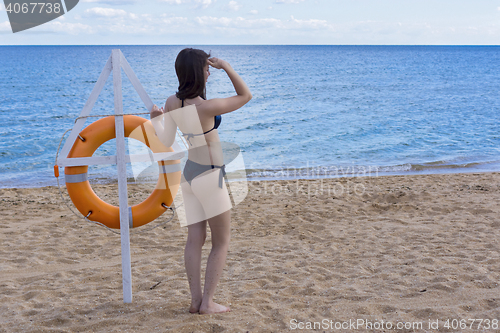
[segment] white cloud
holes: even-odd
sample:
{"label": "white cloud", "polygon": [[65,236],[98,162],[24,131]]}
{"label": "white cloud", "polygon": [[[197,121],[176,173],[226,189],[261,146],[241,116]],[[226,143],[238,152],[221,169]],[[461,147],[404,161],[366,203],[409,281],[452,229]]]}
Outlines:
{"label": "white cloud", "polygon": [[213,0],[157,0],[160,2],[165,2],[169,4],[177,4],[177,5],[194,2],[197,6],[198,7],[206,8],[214,2]]}
{"label": "white cloud", "polygon": [[292,15],[291,17],[291,21],[294,28],[302,29],[319,30],[319,29],[324,30],[334,30],[334,26],[327,21],[325,20],[311,19],[305,20],[295,19]]}
{"label": "white cloud", "polygon": [[91,27],[91,26],[79,23],[73,23],[63,22],[56,20],[46,24],[45,27],[53,32],[57,32],[68,33],[72,35],[85,34],[89,33],[91,34],[96,32],[95,28]]}
{"label": "white cloud", "polygon": [[299,40],[303,43],[319,43],[319,41],[334,35],[338,35],[337,27],[328,21],[312,19],[304,20],[300,20],[293,18],[288,19],[268,18],[223,17],[205,16],[199,16],[194,18],[194,26],[190,26],[191,31],[199,31],[199,34],[208,35],[213,34],[214,30],[219,35],[224,35],[225,40],[247,40],[258,41],[262,43],[274,43],[285,40]]}
{"label": "white cloud", "polygon": [[197,3],[204,8],[208,7],[211,3],[212,5],[212,0],[195,0],[196,4]]}
{"label": "white cloud", "polygon": [[257,15],[258,14],[258,10],[251,10],[249,13],[253,15]]}
{"label": "white cloud", "polygon": [[198,24],[205,26],[226,26],[231,23],[233,19],[225,17],[220,17],[222,18],[208,16],[205,16],[201,17],[196,17],[195,20]]}
{"label": "white cloud", "polygon": [[7,31],[12,32],[12,31],[9,21],[5,21],[5,22],[0,23],[0,32]]}
{"label": "white cloud", "polygon": [[228,3],[227,8],[230,10],[235,11],[237,11],[243,6],[237,2],[233,0],[232,0]]}
{"label": "white cloud", "polygon": [[240,17],[233,18],[225,17],[221,17],[204,16],[200,17],[196,17],[195,22],[202,26],[217,27],[243,28],[254,28],[256,27],[263,28],[280,25],[281,21],[277,19],[264,19],[250,20]]}
{"label": "white cloud", "polygon": [[93,8],[87,9],[84,13],[88,15],[93,15],[101,17],[122,17],[127,15],[127,12],[123,10],[119,9],[105,8],[99,7],[95,7]]}
{"label": "white cloud", "polygon": [[313,19],[309,20],[300,20],[293,18],[288,19],[244,17],[227,17],[199,16],[194,18],[194,26],[190,26],[189,30],[197,31],[211,40],[213,34],[224,36],[224,40],[230,40],[235,43],[243,41],[247,41],[250,43],[262,43],[267,44],[284,43],[310,43],[317,44],[324,40],[330,41],[333,35],[338,35],[336,27],[331,23],[327,21]]}
{"label": "white cloud", "polygon": [[161,20],[166,26],[167,24],[168,27],[177,26],[182,26],[180,25],[186,26],[189,22],[189,20],[187,18],[183,17],[166,17]]}
{"label": "white cloud", "polygon": [[165,2],[171,4],[180,4],[189,2],[189,0],[158,0],[161,2]]}
{"label": "white cloud", "polygon": [[304,1],[306,0],[276,0],[274,1],[279,4],[281,3],[285,3],[287,4],[296,3],[294,4],[299,3]]}

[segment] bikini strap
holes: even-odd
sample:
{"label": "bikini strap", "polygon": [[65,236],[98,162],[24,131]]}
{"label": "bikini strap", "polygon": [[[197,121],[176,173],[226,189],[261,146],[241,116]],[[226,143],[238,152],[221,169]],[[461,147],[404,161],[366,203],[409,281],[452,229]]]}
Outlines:
{"label": "bikini strap", "polygon": [[181,99],[182,104],[181,107],[184,107],[184,99]]}

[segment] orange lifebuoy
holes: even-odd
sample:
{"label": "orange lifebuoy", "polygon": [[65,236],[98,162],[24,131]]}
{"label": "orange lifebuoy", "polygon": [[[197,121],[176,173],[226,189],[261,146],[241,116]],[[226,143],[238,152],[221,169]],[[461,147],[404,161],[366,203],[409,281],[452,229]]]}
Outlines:
{"label": "orange lifebuoy", "polygon": [[[78,210],[90,220],[102,223],[111,228],[120,229],[119,207],[108,204],[100,199],[92,189],[87,179],[88,166],[65,167],[65,180],[69,196]],[[129,220],[131,227],[139,227],[152,221],[161,215],[166,209],[164,205],[171,206],[180,184],[181,173],[179,160],[158,161],[160,169],[159,178],[155,189],[146,200],[129,208]],[[83,157],[90,157],[105,142],[115,138],[115,122],[114,115],[101,119],[91,124],[80,133],[81,139],[77,139],[68,155],[68,158]],[[172,148],[166,147],[160,142],[150,121],[138,116],[128,115],[123,117],[125,137],[136,139],[147,145],[154,153],[165,152],[173,152]]]}

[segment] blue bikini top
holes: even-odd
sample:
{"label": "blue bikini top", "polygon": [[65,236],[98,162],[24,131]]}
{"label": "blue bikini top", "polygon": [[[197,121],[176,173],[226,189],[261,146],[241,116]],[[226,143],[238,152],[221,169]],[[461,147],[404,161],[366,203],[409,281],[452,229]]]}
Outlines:
{"label": "blue bikini top", "polygon": [[[218,116],[214,116],[214,127],[211,129],[203,133],[204,134],[206,134],[210,132],[219,127],[222,119],[221,115],[216,115]],[[182,103],[182,107],[184,107],[184,99],[181,99]]]}

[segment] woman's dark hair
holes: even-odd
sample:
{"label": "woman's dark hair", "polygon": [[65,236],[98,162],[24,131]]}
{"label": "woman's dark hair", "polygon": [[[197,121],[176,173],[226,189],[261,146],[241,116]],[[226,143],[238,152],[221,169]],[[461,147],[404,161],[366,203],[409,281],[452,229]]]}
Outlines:
{"label": "woman's dark hair", "polygon": [[206,83],[205,79],[204,68],[210,55],[200,49],[187,48],[179,52],[175,62],[175,68],[179,83],[178,91],[176,92],[176,96],[180,99],[186,99],[195,98],[200,96],[206,100]]}

